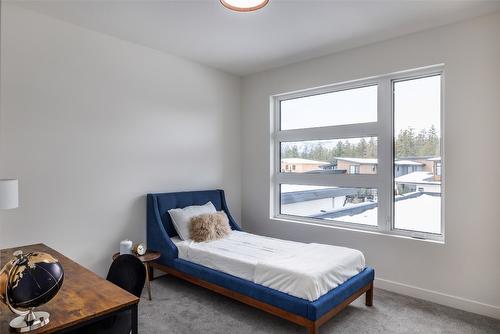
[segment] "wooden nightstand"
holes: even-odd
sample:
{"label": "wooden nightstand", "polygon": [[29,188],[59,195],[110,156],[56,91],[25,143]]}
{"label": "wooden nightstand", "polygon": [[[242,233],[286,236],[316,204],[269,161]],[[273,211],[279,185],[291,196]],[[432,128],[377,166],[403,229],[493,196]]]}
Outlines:
{"label": "wooden nightstand", "polygon": [[[142,261],[145,266],[146,272],[146,285],[147,287],[149,300],[152,300],[150,283],[153,278],[151,274],[152,274],[152,269],[149,264],[150,262],[155,260],[159,258],[161,255],[161,253],[156,251],[151,250],[147,250],[146,254],[140,256],[133,253],[132,254]],[[113,255],[113,260],[121,254],[118,252]]]}

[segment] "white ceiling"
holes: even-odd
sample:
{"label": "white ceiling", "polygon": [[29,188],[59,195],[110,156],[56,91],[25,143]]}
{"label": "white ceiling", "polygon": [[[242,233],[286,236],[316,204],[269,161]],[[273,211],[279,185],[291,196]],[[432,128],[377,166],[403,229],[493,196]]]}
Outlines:
{"label": "white ceiling", "polygon": [[146,1],[122,1],[118,0],[100,1],[42,1],[15,2],[22,6],[94,30],[183,57],[239,75],[243,75],[399,36],[419,31],[500,10],[500,1],[457,1],[445,0],[423,1],[356,1],[270,0],[268,6],[258,12],[246,13],[232,12],[221,6],[218,0]]}

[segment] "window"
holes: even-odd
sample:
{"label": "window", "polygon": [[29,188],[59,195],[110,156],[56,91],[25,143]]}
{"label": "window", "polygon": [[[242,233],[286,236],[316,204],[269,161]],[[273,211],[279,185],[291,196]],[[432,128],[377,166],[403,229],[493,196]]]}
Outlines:
{"label": "window", "polygon": [[350,165],[349,173],[352,174],[359,174],[359,165]]}
{"label": "window", "polygon": [[424,69],[415,70],[298,92],[273,96],[274,122],[272,140],[274,155],[273,164],[271,216],[278,219],[285,219],[301,222],[317,223],[434,240],[444,240],[442,212],[443,179],[442,124],[442,66],[435,66]]}
{"label": "window", "polygon": [[[331,126],[347,124],[357,124],[377,121],[377,85],[371,85],[354,89],[346,89],[333,92],[327,92],[292,98],[280,101],[280,130],[286,130]],[[304,109],[308,109],[308,116],[304,118]]]}
{"label": "window", "polygon": [[[393,81],[394,142],[394,161],[407,160],[411,162],[417,162],[429,167],[427,171],[417,172],[414,164],[409,167],[409,173],[395,177],[396,196],[394,198],[394,229],[441,234],[441,181],[431,172],[440,159],[441,137],[440,133],[441,125],[441,74]],[[406,184],[407,188],[401,191],[398,185],[402,183]],[[416,192],[412,188],[419,188]]]}

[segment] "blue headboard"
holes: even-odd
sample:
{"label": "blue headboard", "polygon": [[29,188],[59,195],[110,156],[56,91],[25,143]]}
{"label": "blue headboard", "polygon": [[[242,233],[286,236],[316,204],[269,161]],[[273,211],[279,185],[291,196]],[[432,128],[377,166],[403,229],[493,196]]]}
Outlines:
{"label": "blue headboard", "polygon": [[177,258],[177,248],[170,239],[170,238],[178,235],[171,220],[168,210],[176,208],[182,208],[193,205],[204,205],[210,200],[218,211],[224,211],[228,217],[230,225],[233,230],[241,230],[240,226],[236,223],[230,213],[226,203],[224,191],[217,188],[217,190],[197,191],[166,193],[147,194],[147,240],[148,248],[162,252],[162,260],[167,260]]}

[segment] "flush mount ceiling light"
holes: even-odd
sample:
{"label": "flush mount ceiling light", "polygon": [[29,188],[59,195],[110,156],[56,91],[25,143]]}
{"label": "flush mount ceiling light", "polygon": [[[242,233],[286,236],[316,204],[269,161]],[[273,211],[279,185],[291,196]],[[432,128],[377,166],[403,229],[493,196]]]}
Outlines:
{"label": "flush mount ceiling light", "polygon": [[221,4],[227,8],[236,11],[240,12],[244,12],[255,11],[264,7],[270,1],[268,0],[220,0]]}

